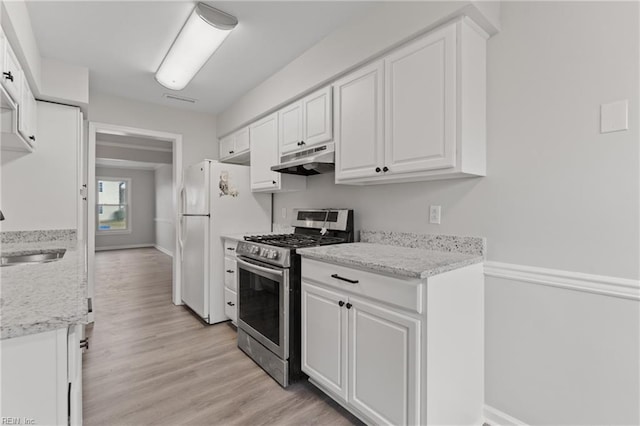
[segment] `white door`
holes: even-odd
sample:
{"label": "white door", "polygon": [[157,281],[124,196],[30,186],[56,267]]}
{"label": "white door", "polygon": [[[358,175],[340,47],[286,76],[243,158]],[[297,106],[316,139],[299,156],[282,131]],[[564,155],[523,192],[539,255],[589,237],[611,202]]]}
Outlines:
{"label": "white door", "polygon": [[302,106],[301,102],[296,102],[285,107],[278,112],[280,129],[279,144],[280,155],[301,148],[301,143],[303,139],[302,128]]}
{"label": "white door", "polygon": [[182,300],[186,305],[203,318],[208,316],[209,289],[208,276],[209,261],[208,258],[208,239],[209,233],[208,226],[209,218],[206,216],[183,216],[181,227],[181,239],[183,248],[182,257],[182,281],[181,279]]}
{"label": "white door", "polygon": [[251,169],[251,189],[255,190],[276,189],[280,189],[280,174],[271,170],[272,166],[278,164],[278,114],[274,113],[255,123],[250,126],[250,137],[251,149],[250,153]]}
{"label": "white door", "polygon": [[335,124],[334,138],[336,147],[336,161],[335,178],[337,183],[351,179],[381,175],[384,164],[384,147],[383,74],[384,70],[383,62],[379,61],[363,68],[335,82],[334,87],[335,100],[334,104]]}
{"label": "white door", "polygon": [[348,300],[344,295],[318,287],[303,281],[302,286],[302,370],[320,384],[346,400],[347,392],[347,376],[346,372],[347,364],[346,349],[347,351],[346,330],[347,315],[345,306]]}
{"label": "white door", "polygon": [[181,214],[209,214],[209,191],[208,187],[209,181],[209,162],[202,162],[191,166],[186,169],[184,175],[183,209]]}
{"label": "white door", "polygon": [[311,94],[302,100],[303,135],[301,147],[306,147],[326,142],[331,140],[333,136],[332,115],[332,87],[329,86]]}
{"label": "white door", "polygon": [[420,324],[419,320],[391,311],[379,305],[375,305],[358,298],[350,297],[349,316],[349,359],[348,363],[349,375],[349,403],[369,417],[376,424],[390,424],[397,425],[416,424],[419,420],[419,369],[418,371]]}
{"label": "white door", "polygon": [[456,159],[456,82],[456,26],[449,26],[394,52],[385,58],[385,111],[386,115],[385,122],[385,164],[391,173],[404,173],[454,167]]}

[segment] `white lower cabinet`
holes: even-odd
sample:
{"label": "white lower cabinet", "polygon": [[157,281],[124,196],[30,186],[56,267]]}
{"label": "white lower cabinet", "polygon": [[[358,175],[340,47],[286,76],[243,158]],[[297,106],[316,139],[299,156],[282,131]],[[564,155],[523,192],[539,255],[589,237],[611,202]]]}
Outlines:
{"label": "white lower cabinet", "polygon": [[8,339],[0,341],[0,347],[2,355],[2,368],[0,416],[4,419],[20,419],[20,423],[13,424],[66,425],[82,425],[82,352],[80,346],[81,326],[77,325],[66,328]]}
{"label": "white lower cabinet", "polygon": [[483,270],[481,264],[473,265],[422,280],[398,278],[310,259],[302,258],[302,369],[313,383],[367,424],[415,425],[420,424],[481,424],[483,401]]}
{"label": "white lower cabinet", "polygon": [[237,323],[237,308],[238,304],[237,291],[237,273],[236,249],[238,241],[234,239],[228,238],[224,242],[224,286],[225,284],[224,293],[225,303],[224,307],[226,316],[231,320],[235,326]]}
{"label": "white lower cabinet", "polygon": [[352,306],[348,310],[348,358],[349,384],[348,401],[357,409],[378,424],[392,424],[396,425],[415,424],[420,416],[417,412],[419,391],[417,376],[417,361],[420,357],[420,320],[395,312],[381,305],[351,296],[348,303]]}
{"label": "white lower cabinet", "polygon": [[302,328],[303,332],[302,369],[314,380],[341,398],[377,424],[412,424],[416,422],[417,393],[416,361],[419,357],[419,320],[386,309],[381,305],[342,293],[334,292],[304,281],[302,289],[303,307]]}

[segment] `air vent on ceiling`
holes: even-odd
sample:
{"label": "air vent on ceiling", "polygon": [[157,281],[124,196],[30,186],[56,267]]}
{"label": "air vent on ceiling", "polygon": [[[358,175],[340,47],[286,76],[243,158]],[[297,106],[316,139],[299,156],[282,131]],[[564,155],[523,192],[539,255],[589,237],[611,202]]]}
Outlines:
{"label": "air vent on ceiling", "polygon": [[192,103],[196,103],[197,101],[196,99],[186,98],[166,93],[162,95],[164,98],[169,100],[176,101]]}

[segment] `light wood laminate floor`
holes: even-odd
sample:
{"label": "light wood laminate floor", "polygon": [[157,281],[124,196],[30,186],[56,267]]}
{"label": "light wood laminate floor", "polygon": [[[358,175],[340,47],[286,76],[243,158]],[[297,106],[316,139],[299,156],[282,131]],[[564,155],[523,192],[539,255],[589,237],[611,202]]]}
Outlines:
{"label": "light wood laminate floor", "polygon": [[355,418],[307,382],[297,383],[284,390],[237,347],[235,330],[226,323],[206,327],[183,307],[171,304],[171,258],[156,249],[143,249],[96,252],[95,324],[87,328],[91,348],[84,354],[83,379],[84,423],[88,425],[240,425],[343,425],[359,423]]}

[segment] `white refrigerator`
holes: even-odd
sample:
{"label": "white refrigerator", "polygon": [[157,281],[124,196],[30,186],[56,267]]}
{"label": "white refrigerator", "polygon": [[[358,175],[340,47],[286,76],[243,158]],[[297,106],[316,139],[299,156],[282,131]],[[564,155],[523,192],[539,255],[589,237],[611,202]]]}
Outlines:
{"label": "white refrigerator", "polygon": [[251,193],[250,176],[250,167],[207,160],[187,167],[184,173],[181,195],[182,208],[181,213],[179,241],[182,259],[181,266],[181,300],[205,322],[211,324],[227,320],[224,310],[224,259],[222,235],[228,234],[269,232],[271,228],[271,194]]}

